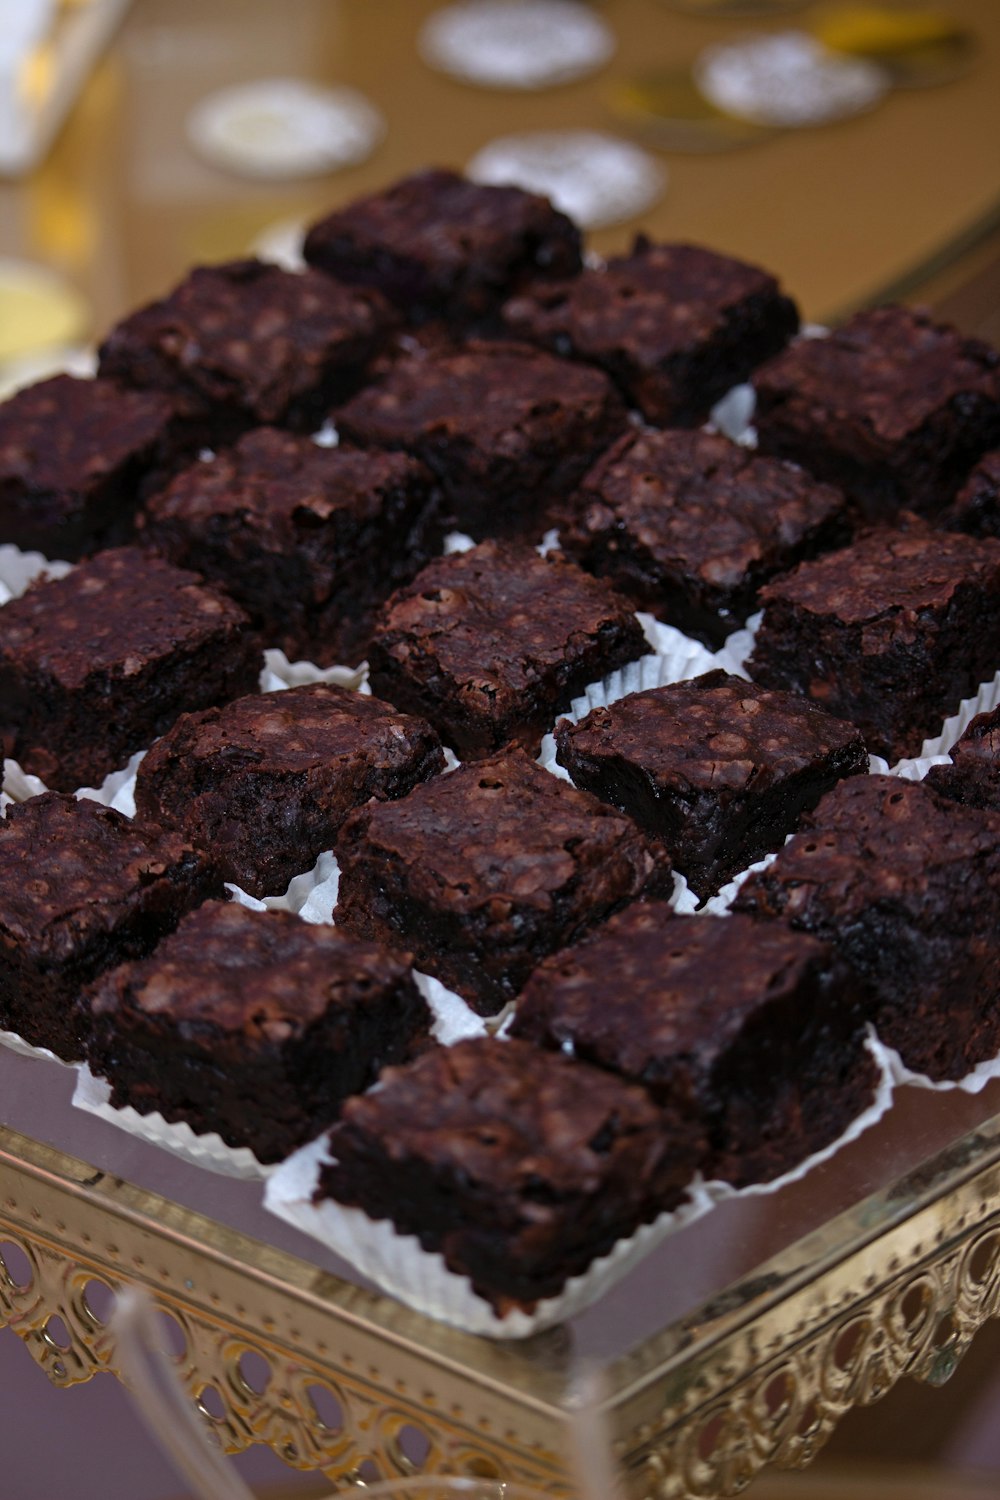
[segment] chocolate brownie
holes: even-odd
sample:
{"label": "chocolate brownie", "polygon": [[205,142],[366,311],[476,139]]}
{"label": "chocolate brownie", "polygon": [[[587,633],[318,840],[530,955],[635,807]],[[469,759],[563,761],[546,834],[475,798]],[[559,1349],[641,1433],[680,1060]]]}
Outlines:
{"label": "chocolate brownie", "polygon": [[135,510],[143,493],[165,479],[175,458],[170,403],[157,392],[132,391],[113,381],[79,379],[62,374],[21,390],[0,405],[0,541],[40,551],[48,558],[74,560],[131,535]]}
{"label": "chocolate brownie", "polygon": [[303,250],[307,262],[345,281],[377,288],[415,322],[439,316],[454,324],[480,321],[496,311],[503,299],[528,277],[572,275],[581,265],[581,236],[575,225],[546,199],[512,186],[479,186],[451,171],[430,168],[407,177],[381,192],[352,202],[311,226]]}
{"label": "chocolate brownie", "polygon": [[575,486],[600,452],[627,426],[627,412],[610,382],[600,371],[572,365],[531,347],[481,342],[454,353],[415,354],[399,360],[384,378],[364,390],[334,414],[341,437],[361,445],[405,449],[424,461],[439,478],[456,525],[477,537],[525,534],[537,541],[551,522],[554,505]]}
{"label": "chocolate brownie", "polygon": [[400,707],[428,718],[463,759],[487,755],[512,741],[537,754],[543,734],[587,684],[649,651],[641,627],[628,602],[563,558],[540,555],[522,544],[488,541],[468,551],[436,559],[390,599],[376,624],[369,655],[372,689]]}
{"label": "chocolate brownie", "polygon": [[1000,706],[974,717],[951,751],[951,765],[932,765],[924,781],[938,794],[976,808],[990,809],[1000,814]]}
{"label": "chocolate brownie", "polygon": [[225,877],[257,897],[283,892],[292,876],[309,869],[322,851],[330,849],[347,814],[370,798],[398,797],[445,766],[440,744],[432,727],[369,697],[335,686],[318,684],[241,698],[226,705],[182,716],[152,748],[139,767],[135,790],[136,808],[150,820],[177,829],[198,846],[209,850]]}
{"label": "chocolate brownie", "polygon": [[434,1050],[406,1067],[386,1069],[377,1090],[348,1101],[328,1140],[332,1162],[322,1167],[317,1195],[362,1208],[373,1220],[389,1219],[400,1233],[418,1236],[424,1250],[439,1251],[449,1269],[470,1279],[473,1287],[501,1316],[557,1294],[567,1281],[643,1224],[683,1201],[701,1146],[694,1128],[672,1110],[662,1116],[643,1091],[574,1059],[549,1055],[522,1042],[481,1038]]}
{"label": "chocolate brownie", "polygon": [[933,322],[926,311],[890,306],[860,312],[826,338],[798,341],[756,374],[756,421],[761,451],[796,460],[821,478],[841,487],[870,519],[891,518],[901,507],[929,513],[941,508],[955,492],[977,458],[1000,441],[1000,355],[984,343]]}
{"label": "chocolate brownie", "polygon": [[733,908],[764,918],[777,918],[833,944],[868,988],[870,1013],[884,1042],[898,1050],[909,1068],[937,1079],[959,1079],[978,1063],[1000,1053],[1000,816],[941,799],[924,783],[877,775],[845,780],[825,797],[767,869],[750,877],[740,889]]}
{"label": "chocolate brownie", "polygon": [[310,924],[287,912],[253,912],[237,905],[209,902],[190,915],[149,957],[104,974],[83,997],[91,1022],[86,1058],[92,1070],[111,1082],[111,1104],[188,1123],[197,1134],[216,1132],[230,1145],[249,1147],[262,1163],[278,1161],[328,1127],[337,1117],[344,1099],[372,1085],[384,1064],[404,1060],[414,1042],[428,1034],[430,1014],[405,961],[324,924]]}
{"label": "chocolate brownie", "polygon": [[872,1099],[877,1069],[864,1044],[863,1006],[858,983],[828,945],[779,924],[755,923],[748,915],[719,918],[677,916],[660,903],[639,903],[623,911],[573,949],[543,961],[519,998],[510,1034],[607,1069],[648,1089],[654,1100],[699,1123],[708,1144],[703,1173],[741,1185],[773,1179],[836,1139]]}
{"label": "chocolate brownie", "polygon": [[416,964],[467,998],[481,1014],[493,1014],[517,994],[535,965],[549,953],[576,941],[584,932],[639,895],[668,895],[673,887],[669,863],[629,819],[550,774],[517,749],[421,784],[400,801],[367,804],[345,820],[336,848],[341,867],[339,899],[333,918],[362,936],[412,950]]}
{"label": "chocolate brownie", "polygon": [[760,595],[765,608],[747,670],[762,685],[802,692],[828,710],[859,725],[872,752],[890,758],[919,754],[923,740],[940,732],[944,718],[996,670],[1000,656],[1000,541],[939,532],[911,517],[906,529],[872,528],[848,548],[800,565],[789,574],[766,585]]}
{"label": "chocolate brownie", "polygon": [[340,285],[319,272],[294,273],[250,259],[194,269],[168,296],[144,306],[114,326],[100,348],[100,372],[135,387],[161,390],[170,398],[193,439],[212,446],[231,439],[250,426],[272,423],[307,431],[319,425],[331,404],[356,388],[370,360],[381,349],[395,318],[378,294]]}
{"label": "chocolate brownie", "polygon": [[374,612],[396,585],[412,577],[440,545],[438,492],[426,468],[403,454],[321,447],[307,438],[266,426],[244,435],[234,447],[188,468],[162,493],[154,497],[139,520],[140,537],[180,566],[195,567],[244,607],[267,644],[280,646],[291,659],[305,657],[323,664],[360,661],[365,656]]}
{"label": "chocolate brownie", "polygon": [[567,506],[568,519],[560,528],[561,546],[587,569],[605,577],[637,604],[704,642],[716,647],[756,609],[759,589],[769,579],[800,561],[847,540],[846,503],[839,491],[819,483],[798,466],[753,455],[719,435],[703,432],[644,430],[627,434],[595,465]]}
{"label": "chocolate brownie", "polygon": [[826,714],[798,695],[768,690],[717,669],[693,680],[632,694],[607,707],[597,707],[576,725],[563,720],[556,729],[557,757],[578,785],[628,814],[649,834],[662,841],[674,865],[703,900],[750,863],[780,847],[803,813],[842,777],[868,771],[868,754],[856,727]]}
{"label": "chocolate brownie", "polygon": [[188,911],[210,895],[222,895],[222,882],[208,858],[180,837],[129,819],[96,801],[53,792],[11,806],[0,822],[0,1028],[14,1032],[33,1045],[49,1048],[69,1062],[83,1057],[86,1023],[76,1004],[81,987],[107,968],[148,952]]}
{"label": "chocolate brownie", "polygon": [[948,528],[974,535],[1000,538],[1000,448],[984,455],[976,466],[952,503],[937,517],[938,523]]}
{"label": "chocolate brownie", "polygon": [[4,755],[16,757],[25,769],[61,791],[96,783],[167,729],[180,712],[228,700],[255,687],[261,664],[260,651],[242,609],[192,574],[132,547],[102,552],[59,579],[44,579],[0,609],[0,745]]}
{"label": "chocolate brownie", "polygon": [[629,255],[611,258],[605,268],[589,270],[564,284],[537,284],[505,304],[503,318],[512,336],[538,342],[560,354],[600,365],[615,381],[629,401],[654,425],[691,427],[705,419],[715,401],[762,362],[782,349],[799,327],[798,310],[768,272],[705,248],[686,244],[656,244],[639,235]]}

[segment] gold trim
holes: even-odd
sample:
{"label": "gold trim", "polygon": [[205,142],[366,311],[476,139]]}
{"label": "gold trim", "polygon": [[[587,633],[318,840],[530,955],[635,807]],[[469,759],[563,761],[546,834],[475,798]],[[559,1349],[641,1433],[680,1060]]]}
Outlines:
{"label": "gold trim", "polygon": [[[493,1474],[560,1494],[570,1489],[563,1457],[569,1414],[569,1341],[561,1330],[507,1347],[457,1333],[289,1255],[0,1127],[0,1242],[13,1242],[31,1264],[30,1285],[19,1286],[0,1267],[0,1322],[11,1325],[55,1383],[68,1385],[118,1368],[91,1283],[142,1285],[174,1320],[185,1350],[178,1363],[184,1383],[229,1452],[264,1441],[293,1465],[341,1479],[414,1471]],[[906,1373],[937,1382],[947,1378],[980,1325],[1000,1310],[1000,1122],[997,1118],[767,1263],[606,1370],[608,1421],[632,1494],[666,1500],[734,1494],[767,1464],[807,1464],[849,1407],[878,1399]]]}

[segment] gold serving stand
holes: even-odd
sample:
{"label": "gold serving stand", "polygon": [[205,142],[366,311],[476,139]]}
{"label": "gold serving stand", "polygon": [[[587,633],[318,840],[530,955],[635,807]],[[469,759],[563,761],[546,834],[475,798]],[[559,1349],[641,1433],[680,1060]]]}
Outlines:
{"label": "gold serving stand", "polygon": [[[770,1196],[731,1200],[659,1248],[588,1314],[528,1341],[504,1343],[469,1336],[429,1320],[327,1268],[326,1251],[261,1213],[257,1236],[7,1126],[0,1130],[0,1314],[56,1385],[69,1385],[118,1368],[114,1339],[104,1321],[110,1292],[124,1285],[143,1286],[168,1318],[181,1379],[228,1452],[265,1442],[291,1466],[320,1471],[342,1485],[419,1472],[496,1476],[560,1495],[572,1490],[566,1454],[580,1366],[602,1371],[606,1425],[630,1496],[674,1500],[737,1494],[765,1465],[800,1466],[811,1460],[847,1409],[876,1400],[905,1375],[943,1383],[978,1329],[1000,1307],[1000,1118],[996,1083],[977,1097],[903,1089],[885,1121],[799,1183]],[[97,1158],[128,1157],[147,1181],[161,1159],[186,1194],[194,1182],[227,1219],[247,1220],[247,1203],[259,1203],[260,1184],[230,1184],[121,1135],[112,1126],[64,1111],[58,1129],[93,1141]],[[25,1098],[27,1073],[68,1071],[10,1055],[0,1058],[0,1087],[11,1074]],[[742,1274],[705,1297],[697,1277],[713,1278],[724,1247]],[[827,1210],[881,1176],[884,1181],[830,1217]],[[787,1242],[755,1264],[759,1250]]]}

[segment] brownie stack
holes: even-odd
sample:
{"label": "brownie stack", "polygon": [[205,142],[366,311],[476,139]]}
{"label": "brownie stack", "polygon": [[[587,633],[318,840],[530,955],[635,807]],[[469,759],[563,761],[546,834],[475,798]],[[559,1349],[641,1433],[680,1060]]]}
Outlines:
{"label": "brownie stack", "polygon": [[[436,169],[341,208],[310,228],[301,275],[248,259],[202,268],[107,333],[95,380],[48,380],[0,405],[0,542],[79,564],[0,608],[0,746],[52,788],[0,821],[0,1027],[106,1075],[115,1100],[248,1146],[269,1163],[329,1129],[329,1161],[318,1190],[418,1237],[501,1313],[546,1299],[640,1225],[680,1205],[696,1170],[736,1185],[773,1180],[834,1140],[874,1095],[869,1023],[919,1072],[954,1080],[1000,1050],[1000,803],[995,693],[927,783],[869,774],[869,755],[914,756],[1000,668],[1000,359],[988,348],[903,307],[868,310],[825,338],[799,337],[797,308],[767,271],[699,247],[636,241],[630,253],[585,269],[578,229],[542,198]],[[341,869],[333,926],[215,901],[226,882],[274,899],[332,849]],[[513,1037],[438,1046],[413,968],[454,989],[494,1027],[511,1006]],[[733,384],[755,384],[758,452],[702,424]],[[70,793],[99,784],[141,750],[134,822]],[[749,627],[756,636],[744,666],[694,675],[686,666]],[[332,684],[325,670],[365,659],[366,691]],[[727,884],[767,854],[726,916]],[[259,673],[268,658],[293,687],[265,693]],[[679,875],[703,909],[677,915]]]}

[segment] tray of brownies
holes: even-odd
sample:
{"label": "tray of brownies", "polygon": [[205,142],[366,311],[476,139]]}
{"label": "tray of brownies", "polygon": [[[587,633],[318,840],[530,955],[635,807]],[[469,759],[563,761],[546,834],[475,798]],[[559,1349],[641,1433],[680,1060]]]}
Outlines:
{"label": "tray of brownies", "polygon": [[0,833],[0,1042],[77,1068],[75,1104],[211,1171],[258,1180],[266,1206],[413,1307],[472,1332],[518,1338],[560,1322],[603,1294],[662,1240],[735,1196],[768,1193],[813,1169],[883,1116],[901,1090],[978,1090],[1000,1073],[1000,355],[902,306],[863,311],[833,332],[800,327],[795,302],[770,273],[698,246],[637,241],[606,264],[584,260],[579,230],[543,198],[429,169],[328,215],[307,231],[301,271],[249,259],[201,268],[106,333],[92,379],[57,375],[0,404],[0,740],[6,760]]}

